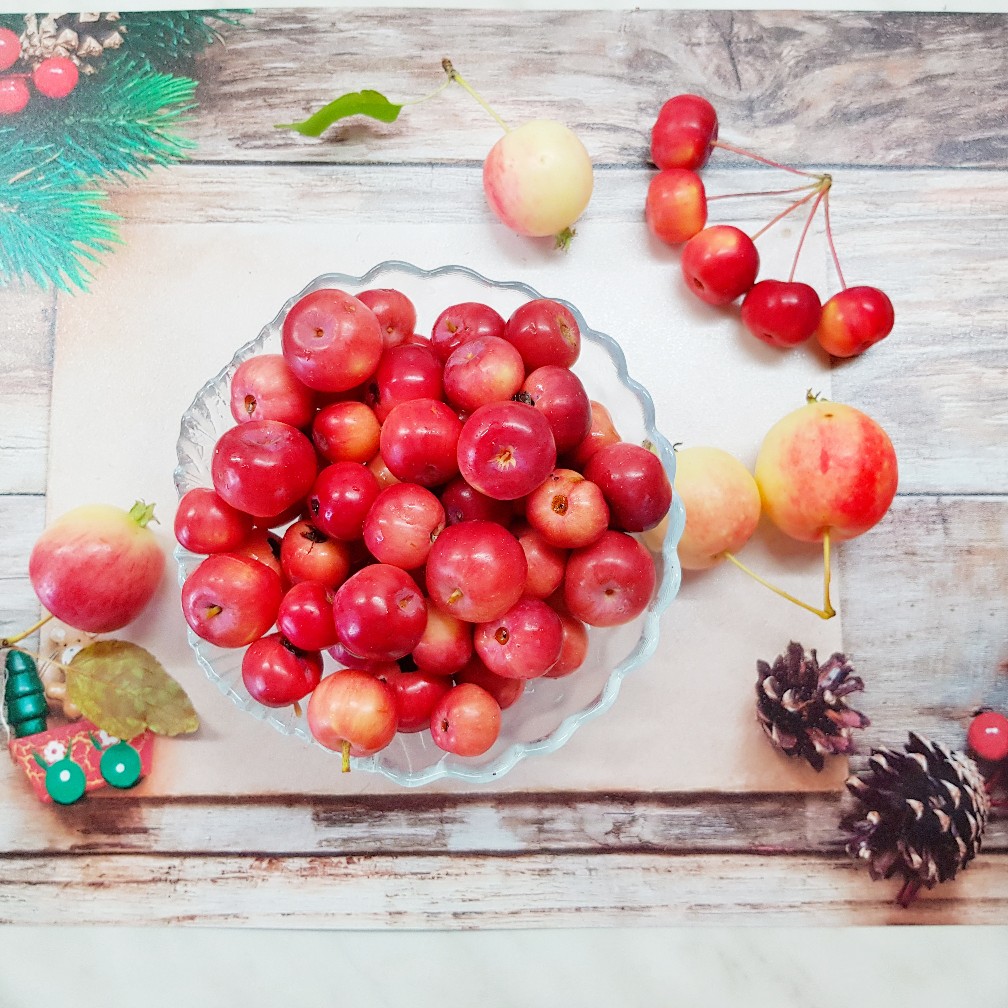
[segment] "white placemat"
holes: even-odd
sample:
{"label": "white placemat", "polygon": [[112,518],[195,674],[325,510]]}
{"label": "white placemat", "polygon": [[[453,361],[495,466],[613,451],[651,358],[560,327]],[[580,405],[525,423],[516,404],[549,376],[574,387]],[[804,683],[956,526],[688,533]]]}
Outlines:
{"label": "white placemat", "polygon": [[[130,225],[121,229],[127,244],[108,261],[89,295],[61,301],[54,378],[48,505],[51,517],[90,500],[130,505],[136,497],[156,501],[168,561],[159,595],[144,616],[120,634],[153,651],[188,691],[203,721],[198,736],[158,742],[154,771],[140,793],[166,795],[389,792],[397,787],[374,774],[338,772],[338,756],[281,735],[233,706],[203,675],[189,650],[172,560],[173,481],[179,418],[203,383],[315,276],[333,271],[359,275],[381,260],[401,258],[426,268],[460,262],[496,280],[523,280],[544,294],[575,302],[590,325],[620,339],[632,373],[651,390],[660,428],[672,442],[718,444],[751,465],[764,431],[801,402],[809,386],[829,395],[827,362],[809,346],[784,354],[753,341],[730,314],[714,311],[683,294],[672,251],[657,253],[641,224],[594,222],[580,233],[567,256],[507,235],[488,217],[470,224],[370,225],[347,231],[317,224]],[[681,592],[665,616],[657,656],[626,681],[613,709],[581,728],[559,753],[526,760],[486,790],[773,791],[836,789],[845,777],[845,761],[837,759],[820,775],[773,752],[753,718],[756,659],[772,660],[794,638],[826,656],[841,646],[841,618],[826,622],[800,610],[726,566],[701,575],[686,575]],[[762,528],[743,558],[800,598],[818,602],[822,593],[821,553]],[[764,262],[788,262],[794,234],[760,240]],[[428,790],[466,791],[463,785],[440,781]]]}

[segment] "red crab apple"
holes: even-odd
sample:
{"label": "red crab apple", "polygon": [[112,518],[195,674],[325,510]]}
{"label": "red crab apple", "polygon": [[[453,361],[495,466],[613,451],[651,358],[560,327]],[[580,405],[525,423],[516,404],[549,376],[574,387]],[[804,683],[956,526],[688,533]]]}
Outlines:
{"label": "red crab apple", "polygon": [[363,302],[343,291],[325,288],[304,295],[289,310],[282,325],[282,352],[291,369],[301,382],[311,388],[325,392],[345,392],[364,382],[374,371],[384,347],[382,328],[373,312]]}
{"label": "red crab apple", "polygon": [[681,260],[681,268],[688,287],[700,300],[715,306],[727,305],[746,293],[754,284],[759,268],[759,254],[752,239],[744,232],[731,225],[718,224],[706,228],[695,235],[684,245]]}
{"label": "red crab apple", "polygon": [[370,666],[367,671],[390,687],[395,697],[397,718],[397,731],[407,733],[415,733],[429,728],[433,712],[437,705],[453,685],[449,677],[418,671],[404,671],[395,661]]}
{"label": "red crab apple", "polygon": [[563,639],[563,630],[559,615],[543,600],[525,596],[498,619],[478,625],[475,629],[473,640],[475,651],[489,670],[506,677],[530,679],[544,675],[559,660]]}
{"label": "red crab apple", "polygon": [[380,440],[380,453],[384,463],[396,479],[430,488],[446,483],[458,474],[458,445],[463,426],[452,407],[441,401],[428,398],[420,398],[400,403],[392,409],[382,425]]}
{"label": "red crab apple", "polygon": [[506,133],[493,147],[484,162],[483,175],[484,191],[491,210],[507,227],[521,235],[536,237],[559,236],[570,229],[587,207],[593,188],[593,171],[591,159],[582,142],[568,127],[554,120],[539,119],[526,122]]}
{"label": "red crab apple", "polygon": [[311,422],[315,411],[315,393],[297,379],[281,354],[257,354],[239,364],[232,378],[230,388],[230,407],[233,418],[239,423],[251,420],[279,420],[296,427],[303,427]]}
{"label": "red crab apple", "polygon": [[363,538],[368,549],[378,561],[408,570],[421,567],[425,563],[432,544],[446,524],[445,509],[434,493],[414,483],[397,483],[380,492],[371,506],[363,525]]}
{"label": "red crab apple", "polygon": [[490,749],[499,737],[501,722],[501,707],[487,690],[471,682],[463,682],[456,685],[446,693],[431,716],[431,735],[435,745],[447,752],[467,757],[473,757],[481,755]]}
{"label": "red crab apple", "polygon": [[392,688],[366,670],[345,669],[326,675],[311,693],[307,708],[308,725],[312,735],[323,747],[343,753],[343,771],[350,771],[349,756],[369,756],[385,748],[395,737],[398,725],[396,700]]}
{"label": "red crab apple", "polygon": [[540,534],[549,545],[562,549],[580,548],[591,544],[609,527],[610,511],[602,491],[598,486],[574,470],[560,468],[554,470],[526,499],[526,518],[530,526]]}
{"label": "red crab apple", "polygon": [[521,598],[528,571],[525,552],[515,536],[502,526],[490,521],[470,520],[446,527],[438,536],[430,550],[425,570],[427,591],[431,599],[439,608],[466,622],[479,623],[499,618]]}
{"label": "red crab apple", "polygon": [[299,649],[279,633],[266,635],[251,643],[243,655],[241,669],[243,683],[253,699],[268,707],[284,707],[302,700],[317,686],[322,676],[323,662],[320,652]]}
{"label": "red crab apple", "polygon": [[29,559],[29,578],[38,598],[47,611],[70,626],[89,633],[105,633],[120,629],[138,617],[152,599],[164,573],[164,555],[155,535],[147,526],[153,518],[154,507],[138,500],[129,511],[111,505],[95,504],[78,507],[57,518],[45,528],[33,546]]}
{"label": "red crab apple", "polygon": [[337,589],[333,605],[334,621],[338,640],[353,654],[361,658],[375,661],[396,660],[408,654],[421,639],[427,620],[427,606],[424,596],[408,573],[392,565],[377,563],[366,566],[351,576]]}
{"label": "red crab apple", "polygon": [[652,129],[651,140],[651,159],[659,169],[681,168],[697,170],[704,166],[709,158],[718,135],[718,119],[715,108],[706,98],[693,94],[681,94],[668,99],[663,105]]}
{"label": "red crab apple", "polygon": [[274,624],[283,593],[279,575],[271,568],[253,559],[232,554],[215,554],[206,558],[188,575],[181,589],[182,610],[188,624],[197,636],[221,648],[245,647],[264,635]]}
{"label": "red crab apple", "polygon": [[686,242],[706,226],[708,210],[705,189],[702,179],[695,172],[685,168],[670,168],[658,172],[650,182],[645,204],[645,218],[650,231],[660,240],[673,245]]}
{"label": "red crab apple", "polygon": [[588,433],[582,441],[570,454],[569,467],[582,472],[588,461],[598,449],[620,441],[621,437],[616,429],[608,408],[599,402],[590,400],[591,420]]}
{"label": "red crab apple", "polygon": [[630,622],[642,613],[651,601],[657,580],[654,563],[648,551],[635,537],[621,531],[609,530],[591,545],[572,552],[568,560],[563,589],[564,603],[570,614],[591,626],[610,627]]}
{"label": "red crab apple", "polygon": [[335,645],[338,640],[333,613],[334,589],[320,581],[305,580],[292,585],[286,592],[279,606],[276,622],[277,627],[292,647],[305,651],[319,651]]}
{"label": "red crab apple", "polygon": [[471,340],[486,336],[503,337],[506,324],[505,319],[493,308],[481,302],[462,302],[443,309],[437,317],[432,327],[431,347],[441,361],[445,361],[459,346]]}
{"label": "red crab apple", "polygon": [[861,353],[877,342],[888,336],[894,325],[894,309],[888,296],[879,289],[869,286],[847,287],[831,297],[824,305],[815,335],[822,348],[828,353],[837,357],[851,357]]}
{"label": "red crab apple", "polygon": [[562,642],[560,656],[547,672],[545,678],[562,678],[572,673],[583,665],[588,653],[589,639],[587,625],[569,613],[559,600],[554,605],[561,621],[562,633]]}
{"label": "red crab apple", "polygon": [[679,563],[686,570],[702,570],[712,567],[725,558],[726,553],[735,553],[745,545],[755,532],[761,513],[760,495],[755,479],[742,462],[725,450],[709,446],[690,446],[676,451],[675,489],[684,504],[686,521],[678,546]]}
{"label": "red crab apple", "polygon": [[521,390],[530,397],[535,407],[543,412],[549,422],[558,454],[573,450],[588,436],[592,421],[591,403],[579,377],[567,367],[559,365],[545,365],[528,374]]}
{"label": "red crab apple", "polygon": [[669,511],[672,499],[671,483],[659,457],[648,448],[628,442],[619,442],[600,449],[594,453],[584,470],[585,479],[597,484],[609,507],[611,527],[628,532],[639,532],[655,527]]}
{"label": "red crab apple", "polygon": [[474,411],[462,427],[457,444],[458,471],[470,485],[485,495],[503,500],[515,500],[526,495],[542,482],[554,468],[556,461],[556,447],[548,419],[543,412],[525,403],[508,401],[488,404]]}
{"label": "red crab apple", "polygon": [[833,541],[848,540],[865,533],[881,520],[891,505],[898,483],[897,458],[890,438],[877,422],[853,406],[811,398],[805,405],[781,418],[766,434],[757,455],[754,474],[760,490],[764,514],[785,534],[804,542],[820,542],[828,535]]}
{"label": "red crab apple", "polygon": [[756,283],[745,296],[741,308],[741,318],[743,323],[752,334],[769,345],[785,348],[796,346],[808,340],[816,330],[820,320],[821,306],[819,296],[810,285],[798,282],[769,279]]}
{"label": "red crab apple", "polygon": [[259,518],[271,518],[298,504],[310,491],[317,472],[317,462],[315,450],[309,438],[297,428],[277,420],[250,420],[223,432],[215,444],[211,468],[213,486],[222,499],[233,507]]}
{"label": "red crab apple", "polygon": [[281,540],[279,560],[284,577],[292,584],[307,580],[318,581],[329,587],[335,588],[344,581],[351,572],[353,565],[352,546],[348,543],[328,536],[307,519],[302,519],[291,524],[284,532]]}
{"label": "red crab apple", "polygon": [[415,305],[403,292],[390,288],[373,288],[359,292],[356,297],[371,309],[378,321],[382,331],[384,344],[386,348],[400,344],[414,333],[417,317]]}
{"label": "red crab apple", "polygon": [[573,367],[580,354],[581,336],[579,323],[567,305],[548,298],[536,298],[523,303],[508,317],[503,336],[518,349],[528,374],[545,365],[556,365],[568,368]]}
{"label": "red crab apple", "polygon": [[525,369],[518,349],[502,337],[486,336],[470,340],[453,351],[444,364],[444,387],[447,400],[460,409],[469,412],[492,402],[508,400],[519,391],[525,378]]}
{"label": "red crab apple", "polygon": [[381,425],[373,410],[365,403],[355,400],[347,400],[328,404],[315,414],[311,428],[311,436],[317,450],[329,462],[349,461],[368,464],[379,452]]}
{"label": "red crab apple", "polygon": [[176,539],[185,549],[198,554],[207,554],[230,551],[239,548],[252,533],[253,517],[230,506],[211,488],[195,487],[184,493],[179,502],[174,521],[174,531]]}
{"label": "red crab apple", "polygon": [[472,637],[473,625],[444,612],[435,606],[429,606],[426,625],[421,639],[412,651],[412,658],[418,670],[434,675],[452,676],[471,659],[473,650]]}
{"label": "red crab apple", "polygon": [[474,654],[469,661],[454,675],[455,684],[471,683],[481,687],[491,694],[502,711],[514,705],[524,692],[526,680],[505,677],[491,671],[487,668],[478,655]]}
{"label": "red crab apple", "polygon": [[372,408],[379,423],[384,423],[392,409],[398,404],[412,400],[423,399],[441,400],[443,396],[442,365],[431,347],[411,344],[402,344],[383,351],[373,375],[366,384],[365,401]]}

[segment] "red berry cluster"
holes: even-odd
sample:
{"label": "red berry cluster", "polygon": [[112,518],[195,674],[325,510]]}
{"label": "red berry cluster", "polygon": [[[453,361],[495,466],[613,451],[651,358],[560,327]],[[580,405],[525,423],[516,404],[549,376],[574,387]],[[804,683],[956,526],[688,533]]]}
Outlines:
{"label": "red berry cluster", "polygon": [[30,72],[8,73],[21,58],[21,42],[17,34],[9,29],[0,27],[0,116],[12,116],[21,112],[27,107],[31,96],[29,81],[38,93],[53,100],[67,97],[77,85],[79,74],[77,66],[70,58],[63,56],[52,56],[43,60]]}
{"label": "red berry cluster", "polygon": [[[659,525],[672,503],[671,483],[656,453],[620,438],[605,407],[591,400],[574,369],[582,345],[578,321],[565,305],[543,297],[524,302],[506,319],[489,305],[468,301],[442,310],[428,336],[416,332],[416,308],[404,293],[391,289],[366,290],[360,296],[325,287],[299,298],[284,316],[280,353],[261,353],[238,364],[230,384],[231,427],[217,437],[211,468],[212,487],[193,487],[180,500],[174,528],[178,541],[191,552],[206,555],[185,579],[180,596],[192,632],[221,648],[245,648],[241,674],[250,696],[267,707],[288,706],[308,697],[308,729],[322,745],[350,755],[371,755],[388,745],[396,733],[429,730],[437,747],[462,756],[479,756],[498,740],[501,711],[516,701],[528,679],[573,674],[588,654],[588,628],[625,624],[644,612],[658,583],[654,560],[636,534]],[[322,676],[325,651],[343,670]]]}
{"label": "red berry cluster", "polygon": [[[718,117],[711,103],[698,95],[682,94],[669,99],[660,110],[651,134],[651,159],[660,171],[651,180],[645,206],[646,223],[657,238],[670,244],[683,245],[681,267],[689,291],[708,304],[724,307],[742,298],[741,319],[746,328],[760,340],[776,347],[794,347],[815,336],[823,349],[835,357],[853,357],[888,335],[894,324],[894,310],[888,295],[872,286],[846,287],[835,251],[829,217],[830,177],[783,165],[718,140]],[[699,173],[716,147],[747,156],[763,164],[803,176],[807,181],[796,187],[768,192],[708,196]],[[760,259],[755,242],[767,230],[790,213],[811,202],[811,208],[787,279],[758,279]],[[842,288],[823,304],[814,287],[794,280],[799,254],[814,216],[820,205],[823,210],[827,240]],[[753,236],[730,224],[707,225],[709,201],[730,196],[796,194],[794,201]]]}

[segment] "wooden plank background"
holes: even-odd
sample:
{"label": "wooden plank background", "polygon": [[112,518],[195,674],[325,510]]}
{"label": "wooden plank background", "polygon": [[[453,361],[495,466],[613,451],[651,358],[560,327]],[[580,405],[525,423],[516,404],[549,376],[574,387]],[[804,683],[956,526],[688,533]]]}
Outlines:
{"label": "wooden plank background", "polygon": [[[863,745],[899,744],[910,727],[957,746],[977,706],[1008,708],[1008,451],[1008,314],[1003,289],[1008,276],[1008,18],[1000,15],[654,11],[560,12],[295,10],[258,12],[198,61],[200,112],[190,130],[199,145],[192,162],[116,191],[113,206],[130,222],[222,221],[311,217],[311,191],[323,185],[351,206],[422,221],[471,212],[454,194],[477,187],[482,157],[500,131],[458,88],[406,111],[397,125],[343,123],[318,143],[273,129],[345,91],[370,86],[401,100],[436,88],[447,55],[509,123],[542,115],[564,119],[584,137],[599,174],[590,214],[602,220],[640,220],[650,123],[665,97],[700,90],[719,107],[722,138],[792,164],[828,168],[835,175],[834,225],[847,279],[884,286],[898,306],[898,329],[879,351],[833,368],[833,397],[861,405],[893,433],[901,463],[900,492],[890,513],[870,537],[845,545],[841,595],[846,649],[870,683],[865,705],[874,718]],[[389,799],[142,802],[125,795],[55,812],[47,836],[19,832],[19,797],[0,821],[0,922],[138,920],[346,927],[456,927],[698,920],[845,923],[1004,921],[1008,906],[1008,830],[1002,817],[991,822],[984,853],[957,881],[924,895],[909,912],[891,906],[892,886],[872,881],[839,850],[837,796],[601,795],[566,802],[563,796],[510,796],[506,801],[410,795]],[[25,626],[39,611],[25,574],[29,548],[43,525],[55,313],[75,310],[74,300],[17,287],[0,290],[0,376],[0,596],[5,626]],[[755,175],[751,164],[720,154],[705,175],[711,192],[745,189]]]}

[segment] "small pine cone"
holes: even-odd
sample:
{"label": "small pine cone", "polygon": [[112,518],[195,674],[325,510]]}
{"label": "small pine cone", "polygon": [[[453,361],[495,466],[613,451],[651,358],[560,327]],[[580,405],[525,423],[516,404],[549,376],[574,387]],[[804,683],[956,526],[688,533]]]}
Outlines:
{"label": "small pine cone", "polygon": [[72,60],[85,75],[96,72],[96,62],[107,50],[118,49],[123,43],[123,28],[119,25],[120,15],[115,12],[96,13],[25,15],[25,30],[21,36],[22,57],[30,66],[37,66],[45,59],[54,56],[63,56]]}
{"label": "small pine cone", "polygon": [[846,695],[864,689],[862,678],[853,675],[853,669],[843,654],[835,653],[820,667],[814,648],[807,656],[802,645],[792,641],[783,655],[777,657],[772,667],[763,660],[757,662],[758,679],[756,688],[758,720],[773,744],[789,756],[802,756],[817,772],[823,769],[826,754],[850,754],[855,751],[853,730],[866,727],[870,722],[865,715],[847,706]]}
{"label": "small pine cone", "polygon": [[845,783],[860,806],[841,820],[841,828],[852,837],[845,849],[852,856],[868,860],[872,879],[887,879],[900,872],[905,882],[896,899],[904,907],[910,904],[921,886],[932,889],[937,883],[952,879],[979,851],[991,803],[977,765],[968,756],[911,732],[902,752],[886,748],[873,749],[866,772],[851,776]]}

